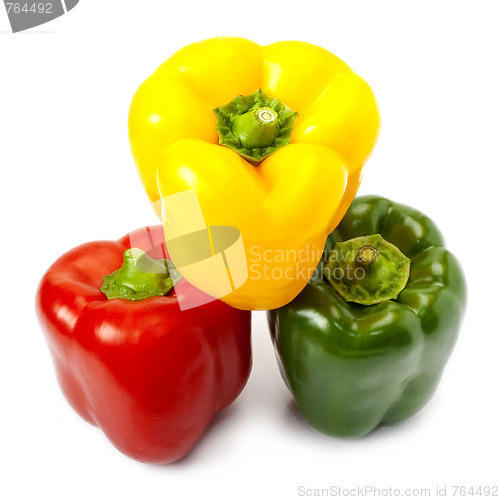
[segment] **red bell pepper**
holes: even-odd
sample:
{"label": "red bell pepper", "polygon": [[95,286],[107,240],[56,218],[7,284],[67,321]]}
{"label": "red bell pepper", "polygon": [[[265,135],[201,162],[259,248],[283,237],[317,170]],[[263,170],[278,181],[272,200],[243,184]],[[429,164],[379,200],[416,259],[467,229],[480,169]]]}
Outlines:
{"label": "red bell pepper", "polygon": [[[59,383],[70,404],[87,421],[101,428],[110,441],[123,453],[139,461],[151,463],[168,463],[180,459],[191,449],[207,427],[216,412],[232,403],[244,387],[251,369],[250,312],[235,309],[218,300],[207,301],[207,296],[182,279],[168,295],[132,300],[125,298],[108,299],[100,290],[105,276],[112,274],[104,288],[113,289],[109,283],[122,265],[124,252],[132,246],[142,248],[153,260],[167,257],[161,225],[139,230],[117,241],[101,241],[84,244],[66,253],[52,265],[41,280],[36,299],[37,311],[54,363]],[[123,290],[131,290],[134,299],[141,298],[148,285],[168,284],[167,291],[172,284],[168,275],[149,274],[135,269],[133,265],[119,271],[121,278],[116,296],[123,296]],[[181,310],[179,301],[183,297],[202,306]],[[147,279],[134,290],[138,277]],[[154,267],[155,262],[146,257]]]}

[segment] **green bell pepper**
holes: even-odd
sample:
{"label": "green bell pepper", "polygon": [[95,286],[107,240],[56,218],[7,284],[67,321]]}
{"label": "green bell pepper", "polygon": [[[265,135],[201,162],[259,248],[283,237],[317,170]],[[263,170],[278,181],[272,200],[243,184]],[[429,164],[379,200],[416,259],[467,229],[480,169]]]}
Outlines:
{"label": "green bell pepper", "polygon": [[466,285],[464,275],[456,258],[444,248],[444,241],[436,225],[427,217],[415,209],[374,196],[356,198],[339,226],[327,239],[324,255],[313,277],[300,294],[289,304],[268,313],[271,336],[275,347],[281,373],[305,419],[314,427],[325,434],[342,437],[364,436],[380,424],[392,424],[407,419],[424,407],[433,395],[455,343],[466,304]]}

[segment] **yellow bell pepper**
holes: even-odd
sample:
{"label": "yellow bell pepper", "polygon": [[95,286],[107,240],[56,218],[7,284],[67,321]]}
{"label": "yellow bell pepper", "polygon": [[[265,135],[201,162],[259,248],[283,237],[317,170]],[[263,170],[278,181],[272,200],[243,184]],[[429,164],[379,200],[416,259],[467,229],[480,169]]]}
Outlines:
{"label": "yellow bell pepper", "polygon": [[[132,153],[141,179],[156,212],[161,219],[161,198],[195,188],[207,226],[232,226],[240,231],[245,251],[248,275],[245,282],[221,299],[240,309],[274,309],[291,301],[305,286],[320,260],[327,236],[338,224],[352,201],[359,186],[362,168],[374,145],[379,127],[379,116],[376,103],[370,87],[336,56],[320,47],[301,42],[279,42],[264,47],[245,39],[228,37],[211,39],[189,45],[175,54],[162,65],[139,87],[132,101],[129,117],[129,135]],[[206,292],[206,280],[189,275],[188,280]]]}

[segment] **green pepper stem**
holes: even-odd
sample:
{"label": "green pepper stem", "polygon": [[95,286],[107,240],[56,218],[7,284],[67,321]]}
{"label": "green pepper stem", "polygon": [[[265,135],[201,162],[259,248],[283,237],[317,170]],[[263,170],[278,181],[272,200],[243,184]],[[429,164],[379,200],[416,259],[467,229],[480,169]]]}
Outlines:
{"label": "green pepper stem", "polygon": [[405,287],[409,279],[411,262],[396,246],[385,240],[378,234],[363,236],[346,241],[337,242],[324,269],[324,276],[333,288],[348,302],[352,302],[364,305],[372,305],[388,300],[396,300],[399,294]]}
{"label": "green pepper stem", "polygon": [[357,261],[364,265],[368,265],[373,263],[377,260],[379,256],[379,252],[375,246],[369,245],[365,245],[358,250],[357,255]]}

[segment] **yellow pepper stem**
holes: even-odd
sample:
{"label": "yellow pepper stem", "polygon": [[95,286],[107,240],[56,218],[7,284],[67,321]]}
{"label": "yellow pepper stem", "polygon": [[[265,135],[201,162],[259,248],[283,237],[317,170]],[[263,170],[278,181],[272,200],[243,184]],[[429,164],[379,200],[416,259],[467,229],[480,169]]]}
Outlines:
{"label": "yellow pepper stem", "polygon": [[276,138],[279,134],[278,114],[270,108],[266,107],[254,109],[236,117],[232,125],[232,132],[240,140],[242,147],[250,149],[271,146]]}
{"label": "yellow pepper stem", "polygon": [[247,96],[238,96],[229,103],[215,109],[217,131],[219,135],[219,144],[229,147],[246,159],[254,163],[258,163],[282,147],[290,143],[292,130],[297,113],[286,106],[279,100],[268,96],[260,89]]}

